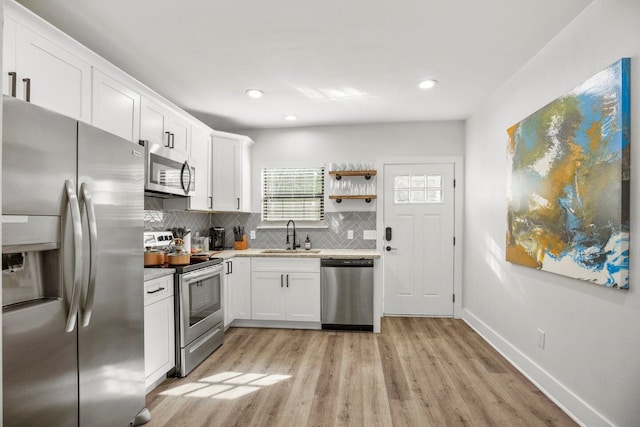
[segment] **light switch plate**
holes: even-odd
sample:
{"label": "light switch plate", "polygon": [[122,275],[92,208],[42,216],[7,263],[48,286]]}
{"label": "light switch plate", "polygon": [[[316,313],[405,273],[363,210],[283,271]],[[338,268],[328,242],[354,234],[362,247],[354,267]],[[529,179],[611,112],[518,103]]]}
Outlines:
{"label": "light switch plate", "polygon": [[251,230],[250,233],[250,239],[255,239],[256,237],[256,232],[255,230]]}
{"label": "light switch plate", "polygon": [[537,344],[539,348],[544,349],[545,347],[545,340],[546,334],[543,330],[539,329],[537,329]]}
{"label": "light switch plate", "polygon": [[376,230],[364,230],[363,233],[363,239],[366,240],[375,240],[376,238]]}
{"label": "light switch plate", "polygon": [[354,238],[354,234],[353,230],[348,230],[348,234],[347,239],[351,240],[352,239]]}

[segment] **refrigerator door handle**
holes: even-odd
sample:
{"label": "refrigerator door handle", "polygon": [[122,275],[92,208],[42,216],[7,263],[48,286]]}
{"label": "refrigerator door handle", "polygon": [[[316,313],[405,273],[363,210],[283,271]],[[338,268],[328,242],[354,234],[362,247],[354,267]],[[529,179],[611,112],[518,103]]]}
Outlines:
{"label": "refrigerator door handle", "polygon": [[83,305],[83,310],[81,313],[83,327],[87,327],[90,323],[94,302],[95,289],[97,272],[97,250],[95,247],[98,237],[97,228],[97,224],[92,196],[87,183],[82,183],[80,190],[80,195],[86,209],[88,222],[89,234],[89,247],[90,251],[89,274],[86,298]]}
{"label": "refrigerator door handle", "polygon": [[66,328],[66,332],[71,332],[74,330],[78,314],[82,273],[82,229],[80,212],[78,199],[75,190],[75,183],[71,180],[66,180],[65,185],[68,202],[71,214],[71,220],[73,231],[74,262],[73,273],[73,284],[70,301],[69,310],[67,317]]}

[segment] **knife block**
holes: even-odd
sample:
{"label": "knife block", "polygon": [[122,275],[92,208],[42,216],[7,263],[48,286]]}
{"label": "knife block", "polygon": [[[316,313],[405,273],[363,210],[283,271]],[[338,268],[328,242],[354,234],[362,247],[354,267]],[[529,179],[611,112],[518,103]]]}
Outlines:
{"label": "knife block", "polygon": [[237,250],[244,250],[248,249],[248,243],[245,235],[243,235],[242,240],[243,241],[235,241],[234,244],[234,249]]}

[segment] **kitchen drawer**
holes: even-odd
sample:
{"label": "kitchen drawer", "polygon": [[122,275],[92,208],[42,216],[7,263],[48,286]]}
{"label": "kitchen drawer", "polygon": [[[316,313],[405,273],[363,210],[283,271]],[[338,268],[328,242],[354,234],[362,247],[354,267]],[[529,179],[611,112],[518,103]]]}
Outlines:
{"label": "kitchen drawer", "polygon": [[253,257],[251,263],[252,267],[252,271],[259,271],[288,272],[320,272],[320,258],[300,258],[278,257]]}
{"label": "kitchen drawer", "polygon": [[169,297],[173,295],[174,291],[174,275],[169,275],[147,281],[144,282],[144,301],[145,306]]}

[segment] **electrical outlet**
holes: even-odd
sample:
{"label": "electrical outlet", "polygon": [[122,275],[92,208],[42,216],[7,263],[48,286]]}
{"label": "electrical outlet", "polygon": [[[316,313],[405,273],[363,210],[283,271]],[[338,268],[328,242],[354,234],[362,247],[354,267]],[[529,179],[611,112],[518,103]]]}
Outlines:
{"label": "electrical outlet", "polygon": [[347,238],[350,240],[352,240],[354,238],[354,234],[353,230],[348,230],[348,234]]}
{"label": "electrical outlet", "polygon": [[255,239],[256,237],[256,231],[254,230],[250,230],[250,239]]}
{"label": "electrical outlet", "polygon": [[537,344],[539,348],[544,349],[545,347],[545,339],[546,333],[542,330],[541,329],[537,329]]}
{"label": "electrical outlet", "polygon": [[363,233],[363,239],[366,240],[376,240],[376,230],[364,230]]}

